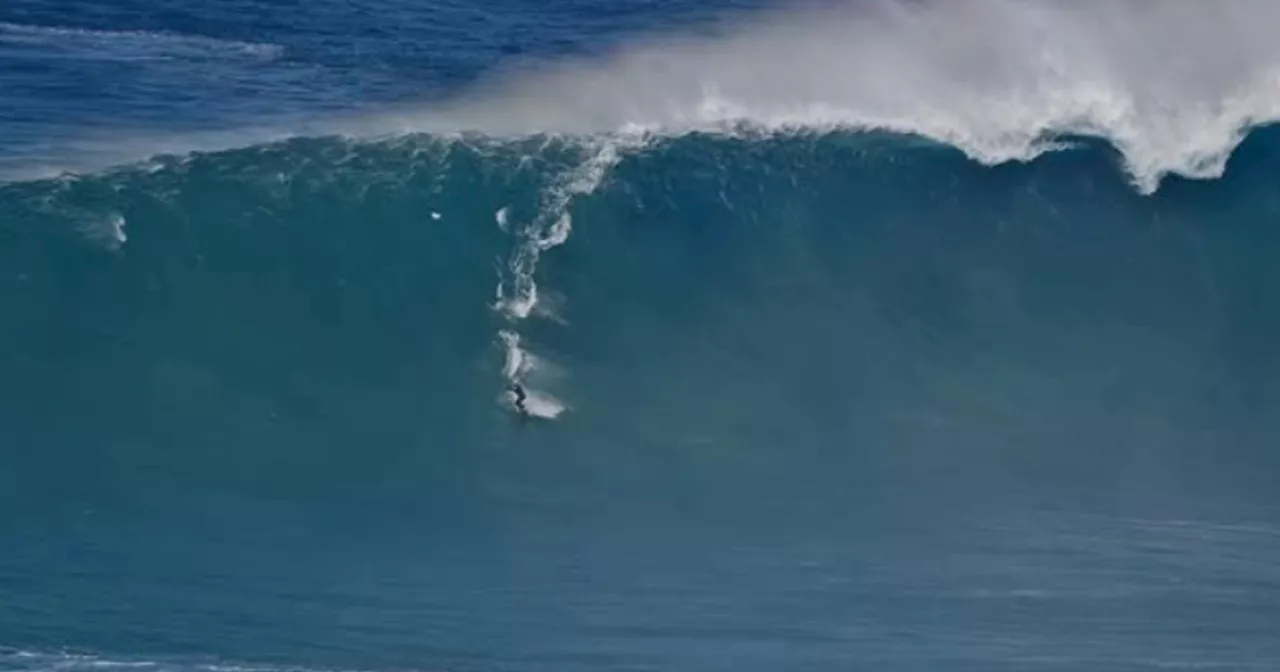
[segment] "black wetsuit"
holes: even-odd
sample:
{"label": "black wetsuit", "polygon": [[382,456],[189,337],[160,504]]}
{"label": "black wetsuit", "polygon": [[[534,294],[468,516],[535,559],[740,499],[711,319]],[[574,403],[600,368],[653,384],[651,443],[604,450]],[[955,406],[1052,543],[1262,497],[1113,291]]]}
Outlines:
{"label": "black wetsuit", "polygon": [[515,408],[523,415],[528,415],[529,412],[526,406],[527,394],[522,385],[518,383],[513,383],[511,390],[515,397],[514,404]]}

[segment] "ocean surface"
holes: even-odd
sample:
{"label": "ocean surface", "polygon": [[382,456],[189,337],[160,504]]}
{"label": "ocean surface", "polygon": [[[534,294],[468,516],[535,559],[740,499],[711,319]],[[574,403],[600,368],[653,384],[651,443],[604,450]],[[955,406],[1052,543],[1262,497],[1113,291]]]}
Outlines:
{"label": "ocean surface", "polygon": [[[1267,671],[1280,670],[1280,179],[1280,4],[1242,1],[875,0],[797,4],[706,0],[3,0],[0,20],[0,672],[142,672]],[[529,395],[516,413],[513,385]]]}

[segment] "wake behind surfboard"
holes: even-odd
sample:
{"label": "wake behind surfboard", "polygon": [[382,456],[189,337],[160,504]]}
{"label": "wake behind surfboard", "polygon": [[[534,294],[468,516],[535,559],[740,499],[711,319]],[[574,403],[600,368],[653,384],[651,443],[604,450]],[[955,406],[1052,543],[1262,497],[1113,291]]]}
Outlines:
{"label": "wake behind surfboard", "polygon": [[519,335],[509,331],[502,331],[499,335],[505,349],[503,376],[509,386],[503,395],[503,403],[514,412],[524,417],[546,419],[555,419],[566,410],[566,405],[548,393],[530,388],[525,379],[537,369],[537,359],[521,348]]}

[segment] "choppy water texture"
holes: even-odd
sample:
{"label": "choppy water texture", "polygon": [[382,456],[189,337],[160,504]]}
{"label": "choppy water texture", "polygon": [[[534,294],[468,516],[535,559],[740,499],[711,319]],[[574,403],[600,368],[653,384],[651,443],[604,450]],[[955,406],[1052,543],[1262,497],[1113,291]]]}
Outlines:
{"label": "choppy water texture", "polygon": [[[547,2],[168,3],[9,0],[0,14],[0,496],[0,671],[318,672],[416,670],[1273,670],[1280,666],[1280,301],[1280,185],[1278,9],[1251,2],[870,2],[803,5]],[[529,418],[513,412],[512,385],[524,391]]]}

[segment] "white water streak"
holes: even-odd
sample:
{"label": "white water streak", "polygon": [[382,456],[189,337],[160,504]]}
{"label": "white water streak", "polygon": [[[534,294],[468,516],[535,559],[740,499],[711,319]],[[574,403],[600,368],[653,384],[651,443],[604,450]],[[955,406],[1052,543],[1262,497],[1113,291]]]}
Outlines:
{"label": "white water streak", "polygon": [[[501,330],[498,335],[504,349],[503,377],[508,384],[520,384],[524,388],[526,397],[522,411],[537,418],[554,419],[567,411],[567,406],[549,393],[529,387],[527,378],[541,367],[541,361],[522,347],[520,334],[509,330]],[[508,390],[503,392],[503,399],[507,405],[514,407],[516,402],[515,394]]]}
{"label": "white water streak", "polygon": [[[621,160],[624,149],[635,149],[645,145],[643,135],[604,139],[589,147],[588,156],[582,163],[556,180],[543,192],[538,214],[523,227],[511,221],[509,208],[504,207],[495,214],[495,220],[502,230],[515,236],[516,240],[504,275],[497,286],[495,308],[513,322],[527,319],[538,305],[538,287],[535,276],[543,252],[566,243],[572,230],[571,206],[575,198],[592,193],[602,184],[609,170]],[[521,347],[520,334],[513,330],[501,330],[498,335],[505,347],[504,377],[511,383],[521,382],[534,367],[537,361],[531,353]],[[555,418],[567,409],[563,403],[543,392],[528,389],[527,412],[540,417]]]}
{"label": "white water streak", "polygon": [[57,52],[65,56],[99,60],[118,60],[125,61],[179,58],[251,58],[257,60],[273,60],[283,55],[284,49],[279,45],[228,40],[198,35],[175,33],[126,30],[96,30],[74,27],[26,24],[0,21],[0,45],[37,46]]}
{"label": "white water streak", "polygon": [[523,225],[511,222],[508,208],[500,209],[494,216],[500,227],[517,238],[507,264],[506,271],[497,288],[495,307],[512,320],[523,320],[531,315],[538,303],[538,287],[534,276],[543,253],[566,242],[572,230],[572,217],[569,210],[575,198],[592,193],[604,180],[608,172],[622,157],[625,150],[642,147],[644,142],[640,135],[601,138],[588,148],[588,158],[554,182],[543,193],[538,213],[531,221]]}

